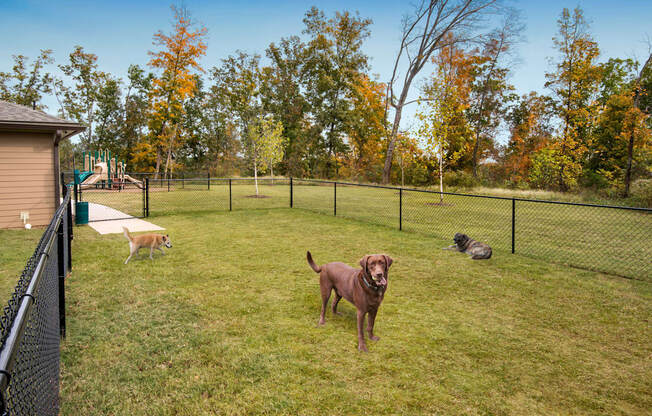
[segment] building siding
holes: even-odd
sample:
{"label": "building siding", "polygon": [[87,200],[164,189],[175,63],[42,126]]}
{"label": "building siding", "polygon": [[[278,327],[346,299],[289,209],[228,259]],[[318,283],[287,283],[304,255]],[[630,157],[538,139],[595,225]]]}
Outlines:
{"label": "building siding", "polygon": [[43,226],[49,223],[55,211],[55,183],[53,135],[48,133],[4,132],[0,131],[0,228],[23,228],[23,223],[20,217],[20,211],[27,211],[30,215],[29,222],[34,226]]}

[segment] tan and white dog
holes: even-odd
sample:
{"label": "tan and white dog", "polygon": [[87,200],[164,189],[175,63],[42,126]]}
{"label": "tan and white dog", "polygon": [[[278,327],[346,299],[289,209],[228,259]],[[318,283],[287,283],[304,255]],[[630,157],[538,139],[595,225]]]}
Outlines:
{"label": "tan and white dog", "polygon": [[153,260],[152,256],[154,249],[161,251],[161,253],[165,254],[161,248],[164,244],[168,248],[172,247],[169,236],[160,234],[147,234],[134,236],[130,235],[129,230],[125,227],[123,227],[123,232],[126,238],[129,240],[130,254],[124,263],[127,264],[131,257],[135,254],[142,248],[150,248],[150,253],[149,258]]}

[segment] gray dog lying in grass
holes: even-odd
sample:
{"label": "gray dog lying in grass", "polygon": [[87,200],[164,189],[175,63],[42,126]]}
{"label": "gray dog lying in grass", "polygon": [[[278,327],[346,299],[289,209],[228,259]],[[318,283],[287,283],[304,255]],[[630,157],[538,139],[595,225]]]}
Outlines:
{"label": "gray dog lying in grass", "polygon": [[454,237],[455,244],[454,244],[443,249],[448,250],[456,250],[470,255],[472,259],[489,259],[492,255],[492,250],[490,246],[472,239],[465,234],[460,233],[456,233]]}

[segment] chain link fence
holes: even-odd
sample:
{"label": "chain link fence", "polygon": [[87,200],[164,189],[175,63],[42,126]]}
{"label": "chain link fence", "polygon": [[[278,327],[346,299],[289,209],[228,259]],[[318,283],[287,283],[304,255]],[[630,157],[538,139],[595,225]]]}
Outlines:
{"label": "chain link fence", "polygon": [[142,176],[145,189],[140,200],[135,193],[91,189],[82,191],[84,199],[116,208],[134,216],[165,215],[191,212],[294,207],[324,214],[353,219],[431,236],[453,243],[453,235],[459,232],[490,245],[494,250],[525,255],[543,260],[626,277],[652,281],[652,246],[646,243],[652,233],[652,209],[584,204],[465,194],[308,179],[260,178],[257,182],[250,178],[212,178],[208,176],[196,178],[149,179]]}
{"label": "chain link fence", "polygon": [[284,178],[261,178],[256,181],[249,178],[206,178],[189,178],[154,180],[148,181],[148,202],[150,209],[150,215],[154,216],[193,212],[228,211],[238,209],[254,209],[287,208],[290,203],[289,184],[291,180]]}
{"label": "chain link fence", "polygon": [[59,380],[60,352],[59,347],[60,337],[65,335],[65,303],[64,280],[71,267],[70,243],[72,238],[72,222],[70,193],[65,186],[65,197],[42,236],[33,254],[28,260],[24,270],[0,320],[0,384],[1,404],[0,414],[5,415],[57,415],[59,411]]}
{"label": "chain link fence", "polygon": [[652,230],[652,209],[570,203],[463,194],[305,179],[294,179],[292,188],[294,207],[321,213],[349,218],[436,237],[453,243],[453,235],[459,232],[486,243],[499,252],[519,254],[560,264],[652,282],[652,246],[648,243]]}

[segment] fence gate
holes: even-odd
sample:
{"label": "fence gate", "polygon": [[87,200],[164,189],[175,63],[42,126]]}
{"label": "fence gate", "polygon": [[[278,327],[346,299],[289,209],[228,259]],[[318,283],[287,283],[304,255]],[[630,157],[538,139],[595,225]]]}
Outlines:
{"label": "fence gate", "polygon": [[106,181],[96,183],[91,185],[79,184],[76,185],[75,202],[88,202],[88,222],[115,220],[133,218],[141,218],[147,216],[147,207],[149,188],[149,181],[146,177],[143,181],[119,183],[109,183]]}

